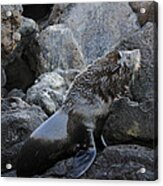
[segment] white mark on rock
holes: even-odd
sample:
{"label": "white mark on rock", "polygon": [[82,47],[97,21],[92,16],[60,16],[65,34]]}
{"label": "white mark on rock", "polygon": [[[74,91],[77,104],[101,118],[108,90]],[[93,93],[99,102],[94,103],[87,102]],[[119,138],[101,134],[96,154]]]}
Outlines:
{"label": "white mark on rock", "polygon": [[136,172],[139,173],[140,173],[144,174],[146,172],[146,168],[143,167],[141,168]]}
{"label": "white mark on rock", "polygon": [[8,163],[7,165],[6,163],[6,169],[10,170],[12,168],[12,164]]}
{"label": "white mark on rock", "polygon": [[6,14],[7,17],[11,17],[12,16],[12,12],[11,11],[7,11]]}
{"label": "white mark on rock", "polygon": [[146,13],[146,9],[142,7],[141,9],[140,7],[140,12],[141,14],[145,14]]}
{"label": "white mark on rock", "polygon": [[104,176],[107,176],[107,172],[104,172]]}

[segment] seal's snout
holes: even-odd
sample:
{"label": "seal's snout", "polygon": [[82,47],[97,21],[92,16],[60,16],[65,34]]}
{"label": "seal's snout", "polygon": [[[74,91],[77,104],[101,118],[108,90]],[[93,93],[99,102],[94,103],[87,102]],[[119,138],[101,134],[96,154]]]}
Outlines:
{"label": "seal's snout", "polygon": [[136,71],[138,71],[141,66],[141,54],[139,49],[133,49],[135,50],[127,51],[119,51],[119,53],[121,57],[119,61],[119,64],[123,67],[125,66],[131,70]]}

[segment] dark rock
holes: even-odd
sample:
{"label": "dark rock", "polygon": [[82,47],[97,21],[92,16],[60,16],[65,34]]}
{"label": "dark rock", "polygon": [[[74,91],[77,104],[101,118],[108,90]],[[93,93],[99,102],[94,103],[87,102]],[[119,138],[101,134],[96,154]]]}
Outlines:
{"label": "dark rock", "polygon": [[154,121],[154,106],[152,102],[144,102],[140,104],[136,102],[130,101],[129,98],[122,98],[118,100],[113,102],[110,113],[103,131],[104,138],[107,144],[124,143],[139,143],[143,145],[150,146],[152,147],[154,145],[153,142],[157,137],[154,133],[155,128]]}
{"label": "dark rock", "polygon": [[[154,150],[147,148],[135,145],[118,145],[116,146],[112,146],[108,147],[100,154],[99,155],[96,160],[88,171],[82,178],[97,179],[102,179],[121,180],[153,180],[157,179],[157,167],[153,166],[155,165],[155,155]],[[141,168],[145,168],[145,173],[141,173]]]}
{"label": "dark rock", "polygon": [[1,177],[16,177],[16,170],[14,170],[1,174]]}
{"label": "dark rock", "polygon": [[127,2],[111,2],[105,3],[80,3],[76,4],[64,11],[60,19],[60,23],[63,23],[71,29],[75,38],[80,46],[86,62],[91,63],[99,57],[103,56],[105,52],[111,49],[115,44],[119,42],[124,38],[125,38],[139,29],[137,22],[137,18],[135,14],[130,7]]}
{"label": "dark rock", "polygon": [[17,97],[23,99],[25,98],[25,94],[22,89],[15,89],[17,88],[13,89],[8,93],[7,97],[9,98],[13,97]]}
{"label": "dark rock", "polygon": [[133,96],[133,99],[139,102],[152,100],[154,99],[156,89],[154,88],[157,81],[156,77],[157,59],[156,55],[157,41],[156,35],[155,35],[157,30],[154,24],[148,22],[144,27],[127,39],[126,39],[119,44],[116,48],[116,49],[121,50],[125,50],[140,49],[141,55],[142,56],[141,63],[141,67],[139,71],[139,75],[135,77],[135,81],[131,88],[131,92]]}
{"label": "dark rock", "polygon": [[27,91],[26,97],[26,101],[31,104],[32,103],[38,105],[49,115],[53,114],[61,105],[62,104],[63,96],[62,96],[65,92],[66,88],[64,79],[58,74],[54,72],[49,72],[43,74],[36,80],[34,85],[30,88]]}
{"label": "dark rock", "polygon": [[4,98],[6,97],[8,92],[7,89],[2,87],[1,90],[1,97]]}
{"label": "dark rock", "polygon": [[[158,12],[156,10],[157,6],[156,2],[150,1],[143,1],[145,2],[141,1],[143,2],[129,2],[129,4],[133,10],[137,15],[138,16],[138,20],[141,26],[142,26],[149,21],[150,22],[156,23],[157,25],[157,16]],[[141,13],[141,8],[145,8],[145,12],[143,13]]]}
{"label": "dark rock", "polygon": [[37,106],[31,106],[26,103],[19,98],[8,98],[2,100],[1,125],[1,137],[2,141],[1,148],[2,168],[2,172],[6,172],[7,171],[6,166],[6,164],[11,163],[12,165],[13,170],[15,167],[17,156],[22,146],[25,139],[30,135],[32,131],[38,127],[47,117],[45,113]]}
{"label": "dark rock", "polygon": [[[157,167],[154,167],[155,160],[154,151],[149,148],[144,147],[136,145],[115,145],[117,146],[112,146],[108,147],[102,152],[98,154],[96,159],[92,166],[90,168],[81,178],[84,179],[101,179],[108,180],[106,179],[113,180],[153,180],[157,179],[157,171],[156,173]],[[73,160],[73,158],[71,158],[57,163],[55,166],[48,170],[47,170],[45,174],[38,176],[34,176],[37,177],[50,177],[69,178],[66,174],[71,168]],[[141,173],[142,168],[145,168],[145,172]]]}
{"label": "dark rock", "polygon": [[38,38],[39,48],[40,46],[40,52],[38,62],[39,60],[38,67],[38,72],[41,73],[46,72],[53,71],[58,68],[64,69],[75,68],[79,69],[83,68],[84,64],[83,57],[79,47],[72,34],[70,30],[63,25],[53,25],[55,26],[50,26],[41,32]]}
{"label": "dark rock", "polygon": [[6,74],[4,69],[1,65],[1,87],[4,87],[6,83],[7,79],[6,78]]}
{"label": "dark rock", "polygon": [[33,84],[35,77],[35,72],[31,70],[30,66],[26,61],[21,58],[17,57],[14,61],[6,66],[6,72],[7,80],[6,87],[9,91],[15,88],[25,90],[30,86]]}

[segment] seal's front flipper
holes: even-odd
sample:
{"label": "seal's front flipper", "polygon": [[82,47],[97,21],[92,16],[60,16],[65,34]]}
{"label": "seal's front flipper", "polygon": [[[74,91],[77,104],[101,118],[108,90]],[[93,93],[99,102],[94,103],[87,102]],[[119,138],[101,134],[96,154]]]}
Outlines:
{"label": "seal's front flipper", "polygon": [[80,150],[76,155],[73,160],[72,170],[70,170],[69,174],[68,172],[68,176],[72,178],[78,178],[87,171],[92,164],[96,156],[96,149],[93,135],[93,131],[92,130],[88,130],[88,134],[89,140],[88,148],[87,148],[84,150]]}

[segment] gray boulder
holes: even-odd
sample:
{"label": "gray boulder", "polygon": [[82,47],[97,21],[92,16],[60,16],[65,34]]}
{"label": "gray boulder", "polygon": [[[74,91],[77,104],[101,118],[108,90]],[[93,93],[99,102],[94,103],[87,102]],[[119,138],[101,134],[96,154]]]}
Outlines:
{"label": "gray boulder", "polygon": [[74,69],[63,70],[61,69],[57,69],[56,72],[64,78],[67,88],[69,87],[75,78],[81,71],[82,70]]}
{"label": "gray boulder", "polygon": [[[156,162],[155,151],[148,148],[136,145],[119,145],[115,146],[112,146],[108,147],[100,154],[99,155],[94,163],[88,171],[83,177],[83,178],[96,179],[100,179],[121,180],[153,180],[157,179],[157,166],[154,166]],[[144,169],[145,167],[145,171],[144,173]]]}
{"label": "gray boulder", "polygon": [[[84,179],[92,179],[115,180],[153,180],[157,179],[157,167],[154,166],[155,160],[155,151],[148,148],[136,145],[117,145],[113,146],[110,146],[106,148],[103,152],[97,154],[96,160],[95,161],[90,168],[81,178]],[[43,175],[39,176],[34,176],[37,177],[49,177],[70,178],[66,175],[71,168],[73,160],[73,158],[72,158],[58,162],[55,166],[48,170]],[[145,173],[144,171],[145,168]]]}
{"label": "gray boulder", "polygon": [[36,80],[34,85],[30,88],[27,91],[26,97],[26,101],[31,104],[35,104],[38,105],[49,115],[53,114],[61,105],[62,104],[63,96],[62,96],[65,92],[66,91],[66,87],[64,79],[58,74],[55,72],[50,72],[42,74],[37,80]]}
{"label": "gray boulder", "polygon": [[17,97],[23,99],[25,98],[25,94],[22,89],[20,89],[14,88],[16,89],[12,89],[9,93],[8,91],[7,97],[9,98],[13,97]]}
{"label": "gray boulder", "polygon": [[113,102],[110,113],[103,131],[104,138],[107,144],[124,143],[139,143],[142,145],[150,146],[153,147],[153,142],[157,137],[154,132],[156,126],[154,124],[154,106],[151,101],[141,103],[130,101],[129,98],[122,98],[118,100]]}
{"label": "gray boulder", "polygon": [[27,37],[35,32],[35,33],[39,31],[39,28],[37,24],[33,19],[27,18],[22,16],[22,19],[21,24],[19,30],[20,34],[21,32],[22,37],[26,37],[25,36]]}
{"label": "gray boulder", "polygon": [[48,19],[48,24],[51,25],[57,24],[60,23],[60,20],[62,16],[62,14],[73,6],[73,3],[65,3],[61,4],[57,3],[59,4],[54,4],[51,12]]}
{"label": "gray boulder", "polygon": [[139,29],[137,22],[137,18],[135,14],[130,7],[127,2],[106,2],[102,3],[81,3],[69,5],[67,9],[63,13],[60,17],[60,23],[63,23],[71,29],[79,45],[80,46],[86,62],[91,64],[95,59],[104,55],[104,53],[114,46],[114,45],[122,40],[122,39],[127,37],[134,32]]}
{"label": "gray boulder", "polygon": [[13,170],[15,167],[17,156],[24,142],[31,133],[35,129],[47,118],[47,115],[37,106],[31,106],[26,103],[19,98],[8,98],[2,100],[1,125],[1,137],[2,141],[1,148],[2,168],[2,172],[6,172],[7,171],[6,166],[6,164],[11,163],[12,165]]}
{"label": "gray boulder", "polygon": [[60,25],[55,25],[47,27],[46,29],[41,32],[38,38],[38,42],[40,49],[39,57],[38,61],[39,61],[37,69],[39,73],[54,71],[55,69],[60,68],[66,70],[70,68],[82,69],[84,65],[83,57],[79,47],[72,34],[70,30],[63,25],[58,24]]}

